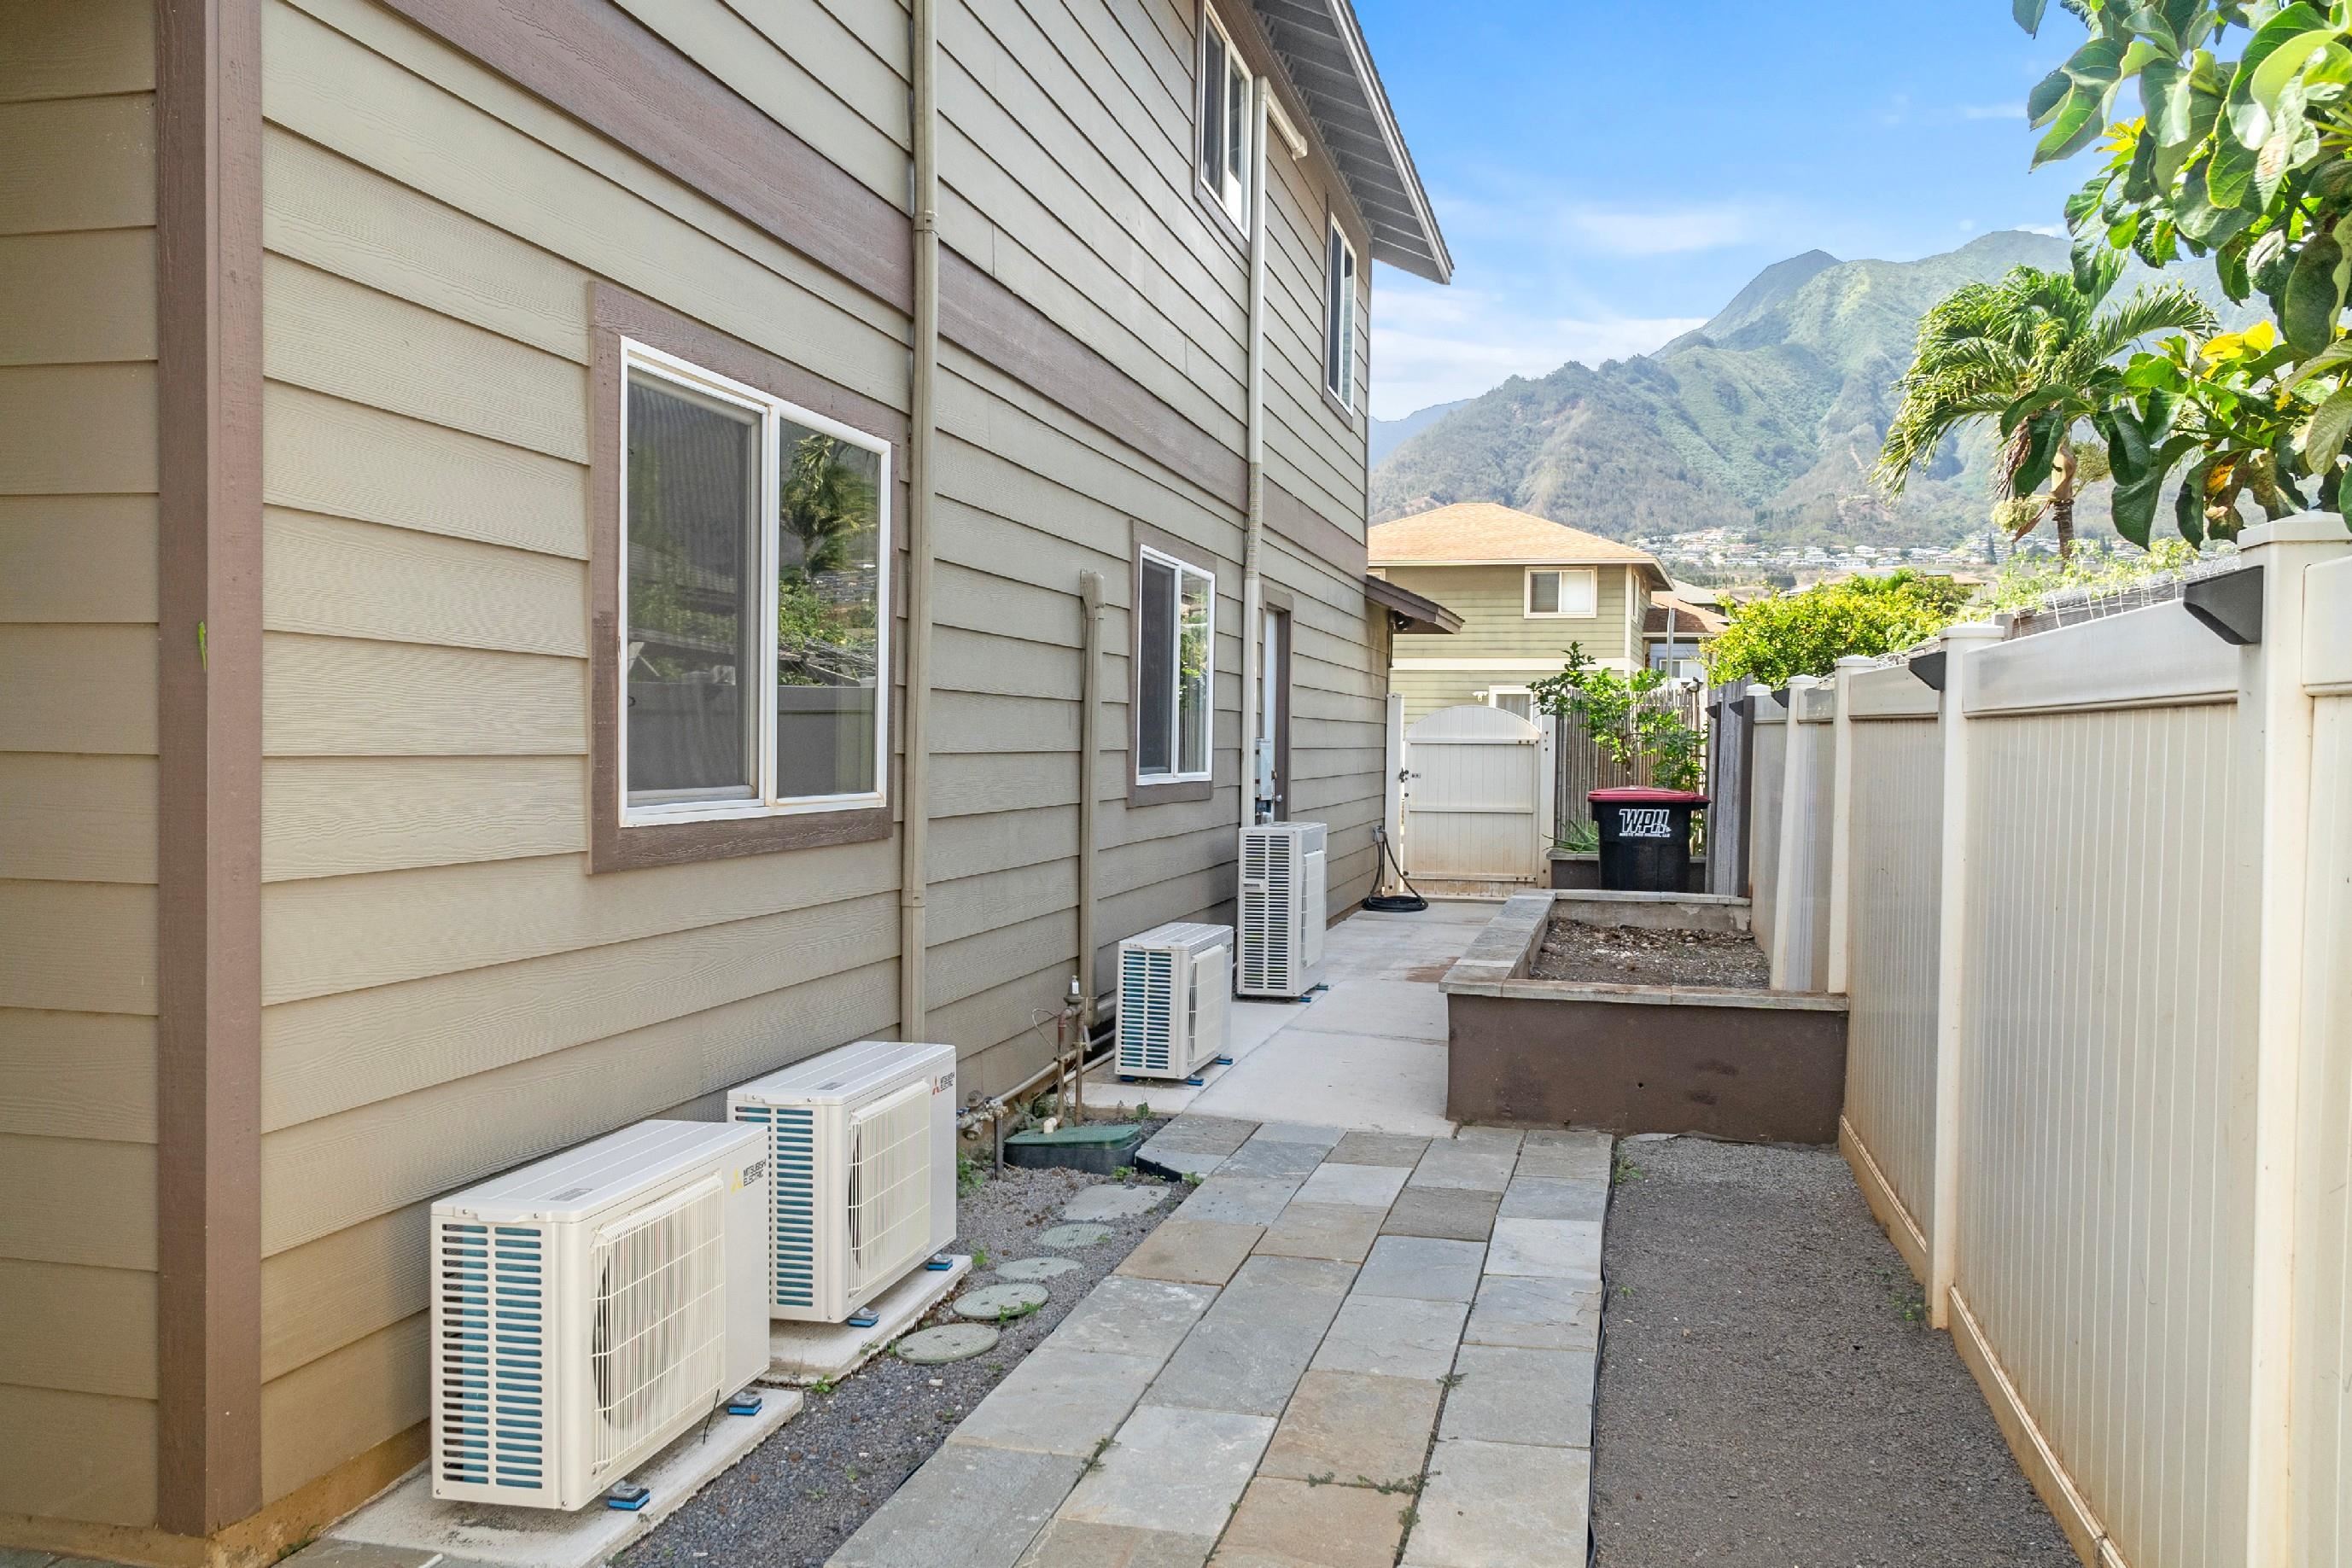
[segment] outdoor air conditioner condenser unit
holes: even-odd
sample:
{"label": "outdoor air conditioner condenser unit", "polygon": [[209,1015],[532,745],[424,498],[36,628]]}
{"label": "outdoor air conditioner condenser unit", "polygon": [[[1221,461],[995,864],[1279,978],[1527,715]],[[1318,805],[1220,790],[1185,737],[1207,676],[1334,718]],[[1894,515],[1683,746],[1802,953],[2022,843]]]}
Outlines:
{"label": "outdoor air conditioner condenser unit", "polygon": [[1233,927],[1175,921],[1124,940],[1119,946],[1116,1067],[1121,1078],[1194,1080],[1202,1067],[1219,1059],[1224,1051],[1232,988]]}
{"label": "outdoor air conditioner condenser unit", "polygon": [[431,1491],[436,1499],[570,1511],[583,1507],[768,1368],[771,1354],[764,1292],[769,1193],[768,1150],[754,1130],[725,1124],[650,1120],[436,1201],[431,1213]]}
{"label": "outdoor air conditioner condenser unit", "polygon": [[1281,822],[1241,829],[1238,995],[1297,998],[1314,988],[1322,956],[1325,932],[1328,831],[1321,823]]}
{"label": "outdoor air conditioner condenser unit", "polygon": [[860,1040],[732,1089],[728,1100],[730,1120],[760,1127],[767,1135],[775,1169],[769,1311],[777,1319],[840,1323],[946,1247],[956,1236],[956,1055],[951,1045]]}

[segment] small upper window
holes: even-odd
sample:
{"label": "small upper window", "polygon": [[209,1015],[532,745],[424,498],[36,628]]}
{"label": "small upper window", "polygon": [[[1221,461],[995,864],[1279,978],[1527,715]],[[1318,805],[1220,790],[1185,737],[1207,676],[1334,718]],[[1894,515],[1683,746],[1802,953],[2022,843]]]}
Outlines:
{"label": "small upper window", "polygon": [[1528,618],[1562,618],[1592,619],[1598,615],[1597,571],[1588,569],[1575,570],[1530,570],[1526,576],[1525,616]]}
{"label": "small upper window", "polygon": [[1141,551],[1134,620],[1136,630],[1136,776],[1139,783],[1160,784],[1209,779],[1211,773],[1214,579],[1208,571],[1147,547]]}
{"label": "small upper window", "polygon": [[626,343],[624,401],[621,785],[625,824],[874,807],[883,802],[887,726],[888,444],[635,343]]}
{"label": "small upper window", "polygon": [[1251,141],[1248,108],[1253,82],[1213,7],[1203,5],[1202,37],[1199,178],[1204,190],[1236,225],[1247,229]]}
{"label": "small upper window", "polygon": [[1326,359],[1325,387],[1343,407],[1352,411],[1356,350],[1356,253],[1335,220],[1328,227],[1327,252]]}

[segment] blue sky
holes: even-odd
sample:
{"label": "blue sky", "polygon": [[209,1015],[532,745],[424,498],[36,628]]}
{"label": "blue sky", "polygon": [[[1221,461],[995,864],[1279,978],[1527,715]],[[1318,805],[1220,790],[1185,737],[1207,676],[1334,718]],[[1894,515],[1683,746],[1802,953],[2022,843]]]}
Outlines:
{"label": "blue sky", "polygon": [[1384,267],[1375,269],[1372,413],[1385,418],[1486,390],[1507,377],[1646,351],[1713,314],[1765,265],[1817,247],[1843,258],[1909,259],[1954,248],[1990,229],[2054,226],[2084,169],[2026,171],[2032,139],[2021,109],[2029,89],[2082,39],[2079,26],[2054,6],[2039,41],[2018,30],[2003,0],[1689,0],[1672,5],[1630,0],[1356,0],[1365,31],[1456,263],[1454,284],[1443,289]]}

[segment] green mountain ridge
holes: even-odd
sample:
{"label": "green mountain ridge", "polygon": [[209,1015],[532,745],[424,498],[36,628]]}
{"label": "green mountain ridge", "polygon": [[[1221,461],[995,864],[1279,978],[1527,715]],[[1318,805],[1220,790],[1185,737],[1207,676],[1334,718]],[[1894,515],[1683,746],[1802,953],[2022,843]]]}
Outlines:
{"label": "green mountain ridge", "polygon": [[[1935,302],[1967,281],[1993,281],[2019,264],[2061,270],[2069,264],[2065,242],[2032,232],[1988,234],[1956,251],[1911,262],[1842,261],[1818,250],[1768,267],[1707,324],[1652,353],[1592,368],[1573,361],[1540,379],[1517,378],[1460,405],[1401,443],[1372,472],[1370,495],[1375,522],[1462,500],[1494,500],[1615,538],[1724,527],[1748,531],[1764,544],[1945,545],[1987,528],[1992,435],[1980,430],[1958,439],[1893,503],[1876,492],[1868,476],[1897,401],[1894,383],[1907,366],[1918,320]],[[2079,519],[2087,529],[2105,527],[2104,486],[2085,499]],[[2222,299],[2209,269],[2189,279],[2219,306]]]}

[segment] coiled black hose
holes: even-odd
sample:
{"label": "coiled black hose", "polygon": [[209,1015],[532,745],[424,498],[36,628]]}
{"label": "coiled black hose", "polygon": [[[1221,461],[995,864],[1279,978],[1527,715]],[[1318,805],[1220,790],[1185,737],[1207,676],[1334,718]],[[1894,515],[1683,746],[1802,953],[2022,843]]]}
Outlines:
{"label": "coiled black hose", "polygon": [[1429,906],[1428,900],[1416,892],[1391,852],[1384,825],[1374,825],[1373,834],[1383,859],[1395,870],[1398,879],[1409,892],[1403,895],[1374,895],[1364,899],[1361,907],[1369,911],[1389,913],[1414,913],[1426,910]]}

